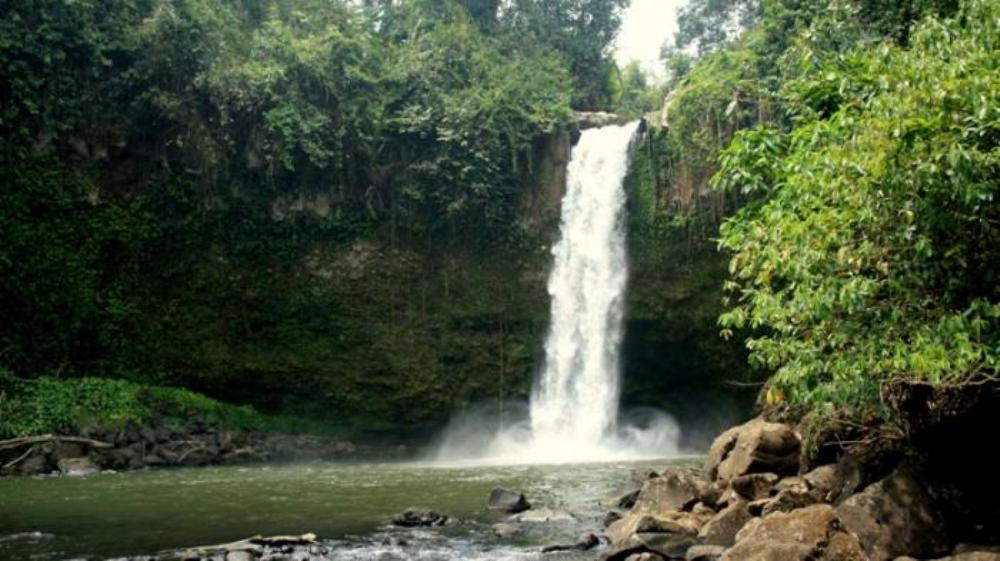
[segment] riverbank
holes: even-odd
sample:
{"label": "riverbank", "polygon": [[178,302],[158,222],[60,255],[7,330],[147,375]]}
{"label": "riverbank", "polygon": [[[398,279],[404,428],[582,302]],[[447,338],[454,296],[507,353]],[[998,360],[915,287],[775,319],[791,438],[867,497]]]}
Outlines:
{"label": "riverbank", "polygon": [[371,436],[366,437],[364,443],[346,429],[306,419],[263,414],[250,407],[224,403],[184,389],[154,386],[102,378],[52,378],[20,379],[0,370],[0,476],[49,474],[86,475],[103,470],[127,470],[164,466],[195,466],[256,461],[400,459],[410,452],[406,447]]}

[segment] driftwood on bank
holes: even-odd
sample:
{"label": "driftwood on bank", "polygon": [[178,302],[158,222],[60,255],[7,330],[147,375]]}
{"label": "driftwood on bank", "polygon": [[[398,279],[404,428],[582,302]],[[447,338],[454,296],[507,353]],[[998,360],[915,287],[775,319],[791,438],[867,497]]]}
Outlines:
{"label": "driftwood on bank", "polygon": [[303,547],[318,545],[317,535],[311,533],[299,535],[273,536],[267,537],[258,535],[249,538],[228,543],[187,548],[179,550],[169,550],[161,552],[150,559],[156,561],[168,561],[206,559],[218,555],[227,555],[236,552],[246,552],[259,556],[269,549],[279,548],[288,546]]}
{"label": "driftwood on bank", "polygon": [[112,448],[114,445],[110,443],[82,437],[47,434],[35,436],[22,437],[4,440],[0,440],[0,451],[15,449],[25,446],[53,442],[66,442],[71,443],[84,444],[93,448]]}

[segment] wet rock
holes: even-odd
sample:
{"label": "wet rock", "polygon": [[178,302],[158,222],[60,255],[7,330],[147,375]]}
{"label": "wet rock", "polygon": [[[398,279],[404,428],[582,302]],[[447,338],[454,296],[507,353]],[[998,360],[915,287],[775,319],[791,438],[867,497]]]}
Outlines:
{"label": "wet rock", "polygon": [[404,527],[420,527],[441,526],[448,522],[448,516],[426,509],[409,509],[395,516],[392,521],[393,525]]}
{"label": "wet rock", "polygon": [[321,561],[327,559],[329,549],[318,542],[314,534],[305,534],[300,536],[283,536],[265,537],[257,536],[232,543],[162,552],[156,555],[124,558],[128,561],[281,561]]}
{"label": "wet rock", "polygon": [[26,459],[19,463],[17,467],[18,471],[21,475],[37,475],[47,473],[51,470],[50,464],[44,455],[36,455]]}
{"label": "wet rock", "polygon": [[636,489],[632,491],[624,494],[614,501],[615,506],[622,509],[631,509],[635,504],[641,490],[642,489]]}
{"label": "wet rock", "polygon": [[608,527],[606,533],[612,544],[617,546],[628,543],[631,538],[637,534],[661,533],[679,535],[694,536],[698,534],[700,528],[707,520],[707,516],[692,513],[676,511],[664,511],[657,513],[646,513],[633,511],[628,514]]}
{"label": "wet rock", "polygon": [[731,488],[742,498],[748,501],[753,501],[770,497],[775,485],[779,481],[779,477],[773,473],[755,473],[738,476],[731,480]]}
{"label": "wet rock", "polygon": [[490,510],[496,510],[511,513],[518,513],[532,508],[530,504],[523,493],[501,488],[496,488],[491,491],[487,505]]}
{"label": "wet rock", "polygon": [[610,511],[605,514],[603,518],[602,523],[605,528],[609,527],[611,524],[622,518],[622,513],[615,511]]}
{"label": "wet rock", "polygon": [[99,473],[100,469],[89,457],[81,457],[79,458],[62,458],[57,463],[59,471],[64,475],[72,477],[79,477],[91,475]]}
{"label": "wet rock", "polygon": [[888,561],[902,554],[929,557],[946,553],[948,544],[944,518],[922,486],[908,468],[904,467],[882,480],[869,486],[865,490],[846,499],[837,509],[837,514],[844,528],[859,539],[871,561]]}
{"label": "wet rock", "polygon": [[564,551],[586,551],[597,547],[600,543],[599,537],[592,533],[584,533],[574,544],[562,545],[555,545],[547,546],[542,549],[542,553],[546,553]]}
{"label": "wet rock", "polygon": [[700,477],[688,470],[674,469],[665,471],[659,477],[646,480],[636,498],[633,509],[642,512],[658,512],[666,510],[683,510],[692,506],[698,501],[706,485]]}
{"label": "wet rock", "polygon": [[771,561],[779,559],[783,561],[804,561],[809,558],[822,542],[826,540],[835,518],[832,508],[827,507],[815,510],[802,511],[791,514],[780,514],[764,519],[755,519],[744,527],[737,535],[737,543],[722,556],[721,561]]}
{"label": "wet rock", "polygon": [[719,561],[726,548],[718,545],[698,545],[689,548],[685,556],[685,561]]}
{"label": "wet rock", "polygon": [[794,474],[798,469],[801,444],[798,436],[788,425],[768,422],[758,418],[725,432],[716,439],[711,446],[704,470],[710,479],[730,480],[743,474],[771,472],[778,474]]}
{"label": "wet rock", "polygon": [[667,559],[683,559],[689,548],[697,544],[696,538],[690,535],[666,533],[639,533],[631,535],[625,542],[612,546],[604,561],[623,561],[636,554],[651,553]]}
{"label": "wet rock", "polygon": [[727,506],[708,521],[700,530],[698,536],[703,543],[708,545],[729,547],[735,543],[735,538],[740,529],[753,517],[750,513],[747,502],[739,501]]}

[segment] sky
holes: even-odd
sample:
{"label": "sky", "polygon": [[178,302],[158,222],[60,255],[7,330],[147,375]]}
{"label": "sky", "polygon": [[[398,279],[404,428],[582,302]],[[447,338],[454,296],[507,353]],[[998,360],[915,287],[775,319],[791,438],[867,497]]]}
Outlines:
{"label": "sky", "polygon": [[638,60],[644,70],[662,78],[666,73],[658,60],[661,45],[668,39],[672,39],[677,28],[677,9],[684,4],[686,0],[632,0],[630,5],[623,14],[623,22],[615,46],[615,59],[621,67],[633,60]]}

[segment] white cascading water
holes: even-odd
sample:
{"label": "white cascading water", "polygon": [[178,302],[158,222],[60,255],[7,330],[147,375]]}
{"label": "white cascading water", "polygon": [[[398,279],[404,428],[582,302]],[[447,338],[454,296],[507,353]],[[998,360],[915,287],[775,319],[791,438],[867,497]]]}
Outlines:
{"label": "white cascading water", "polygon": [[558,463],[613,460],[676,455],[679,430],[668,416],[657,411],[647,415],[641,426],[618,423],[620,373],[619,354],[623,333],[623,317],[627,270],[625,238],[625,192],[623,184],[629,161],[628,149],[638,125],[634,123],[585,130],[573,149],[568,169],[566,192],[563,199],[560,238],[553,249],[554,265],[547,284],[551,300],[551,322],[545,346],[545,360],[530,402],[530,421],[506,426],[485,441],[476,418],[455,419],[436,453],[438,462],[471,461],[482,463]]}
{"label": "white cascading water", "polygon": [[561,238],[553,249],[554,265],[548,281],[548,290],[551,297],[551,324],[545,347],[545,364],[531,400],[531,426],[534,443],[541,449],[571,447],[585,454],[601,447],[603,441],[613,433],[618,412],[619,390],[619,351],[621,342],[624,298],[627,275],[624,220],[625,200],[623,181],[628,169],[628,147],[636,128],[636,123],[583,131],[569,163],[566,193],[562,202]]}

